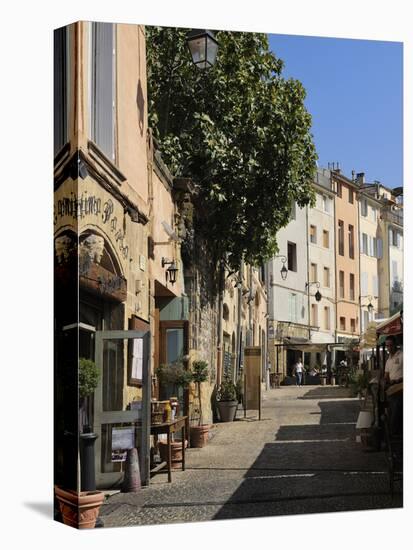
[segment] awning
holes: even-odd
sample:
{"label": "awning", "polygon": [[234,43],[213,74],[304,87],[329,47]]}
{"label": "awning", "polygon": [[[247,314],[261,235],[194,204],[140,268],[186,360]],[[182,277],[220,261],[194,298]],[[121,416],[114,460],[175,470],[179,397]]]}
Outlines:
{"label": "awning", "polygon": [[283,337],[283,346],[289,349],[306,352],[319,352],[328,351],[328,347],[333,343],[320,343],[312,342],[306,338],[298,337]]}
{"label": "awning", "polygon": [[400,312],[398,312],[388,319],[377,325],[376,329],[378,335],[391,335],[402,334],[403,330],[402,318]]}

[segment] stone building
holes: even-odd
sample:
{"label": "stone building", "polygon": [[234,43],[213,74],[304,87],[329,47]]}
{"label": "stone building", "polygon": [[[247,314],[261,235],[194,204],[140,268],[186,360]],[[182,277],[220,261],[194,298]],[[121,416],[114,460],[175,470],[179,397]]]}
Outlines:
{"label": "stone building", "polygon": [[[101,374],[94,398],[88,400],[84,417],[98,437],[96,445],[96,477],[98,486],[114,485],[122,479],[121,464],[113,459],[114,430],[124,423],[136,425],[135,442],[145,456],[149,441],[142,426],[145,404],[150,397],[151,379],[163,353],[169,354],[165,341],[169,321],[174,326],[168,340],[175,351],[180,340],[180,328],[185,322],[175,302],[185,308],[179,239],[176,235],[176,207],[172,194],[172,179],[155,152],[147,124],[145,33],[143,26],[116,24],[79,22],[55,31],[55,202],[56,316],[57,370],[62,368],[63,355],[68,348],[79,349],[79,357],[94,360]],[[168,277],[172,260],[178,269],[176,283]],[[148,465],[142,457],[142,478],[148,478]],[[145,365],[147,365],[148,393],[144,392]],[[70,295],[75,306],[68,307],[65,300]],[[77,377],[77,357],[71,366]],[[144,344],[136,336],[146,334]],[[57,406],[61,391],[57,388]],[[73,414],[73,425],[78,422]]]}
{"label": "stone building", "polygon": [[[155,373],[161,364],[181,364],[188,369],[194,359],[205,359],[209,366],[209,380],[203,386],[205,422],[213,421],[214,413],[211,397],[226,371],[235,382],[240,375],[240,360],[247,332],[251,343],[261,346],[265,358],[266,326],[266,298],[257,272],[245,265],[242,275],[224,273],[220,290],[216,293],[215,276],[192,224],[195,190],[190,181],[173,177],[161,156],[148,124],[147,104],[145,29],[139,25],[80,22],[55,30],[54,99],[54,139],[55,360],[55,396],[56,482],[77,488],[77,434],[92,430],[98,436],[95,445],[95,468],[98,487],[115,486],[123,480],[122,466],[114,442],[125,426],[129,426],[128,437],[140,454],[142,481],[149,482],[150,398],[167,396],[168,388],[161,387]],[[83,400],[78,410],[78,357],[95,361],[100,374],[98,385],[93,395]],[[195,422],[194,387],[187,391],[174,387],[183,409]],[[72,433],[75,440],[69,442],[65,434]]]}
{"label": "stone building", "polygon": [[[310,321],[311,329],[310,338],[311,342],[320,344],[319,348],[312,352],[306,360],[306,364],[320,368],[334,361],[334,348],[327,345],[335,342],[336,317],[335,294],[335,253],[334,232],[335,218],[334,214],[335,204],[335,194],[332,188],[330,170],[318,168],[313,186],[316,194],[316,203],[314,208],[308,208],[308,230],[309,284],[307,288],[309,300]],[[322,298],[317,302],[315,295],[318,289]]]}
{"label": "stone building", "polygon": [[344,358],[346,353],[350,352],[359,340],[360,334],[360,298],[359,279],[360,275],[359,236],[358,190],[359,186],[356,182],[344,176],[338,168],[331,170],[333,188],[335,192],[335,235],[336,257],[336,341],[343,345],[341,349],[336,346],[336,361]]}

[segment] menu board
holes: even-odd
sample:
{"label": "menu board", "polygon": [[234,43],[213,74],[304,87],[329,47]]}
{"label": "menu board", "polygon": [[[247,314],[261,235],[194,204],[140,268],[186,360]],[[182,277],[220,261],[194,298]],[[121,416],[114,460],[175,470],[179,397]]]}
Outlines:
{"label": "menu board", "polygon": [[246,409],[251,410],[260,410],[261,394],[261,348],[257,346],[254,347],[245,347],[244,356],[244,365]]}

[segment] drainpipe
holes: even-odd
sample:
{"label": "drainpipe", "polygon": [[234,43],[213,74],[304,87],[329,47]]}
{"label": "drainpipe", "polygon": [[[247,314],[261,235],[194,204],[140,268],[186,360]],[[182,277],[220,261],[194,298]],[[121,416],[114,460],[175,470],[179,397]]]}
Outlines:
{"label": "drainpipe", "polygon": [[233,375],[233,382],[235,383],[240,375],[241,359],[241,331],[242,309],[242,290],[244,261],[241,259],[239,270],[238,283],[237,315],[237,319],[236,354],[236,358],[235,367]]}
{"label": "drainpipe", "polygon": [[[247,344],[247,346],[251,346],[253,345],[252,330],[252,300],[249,300],[248,305],[248,316],[249,318],[248,323],[247,340],[246,338]],[[249,286],[250,292],[252,295],[252,266],[249,266]]]}
{"label": "drainpipe", "polygon": [[[309,225],[308,206],[306,206],[306,245],[307,251],[306,249],[307,259],[307,282],[311,282],[310,275],[310,271],[309,242]],[[307,285],[307,303],[308,311],[307,309],[308,331],[308,338],[311,342],[311,332],[310,309],[310,285]],[[304,357],[302,357],[303,362],[304,364]],[[304,352],[301,354],[304,355]]]}
{"label": "drainpipe", "polygon": [[[334,329],[335,337],[335,343],[337,343],[338,335],[337,327],[338,325],[338,296],[337,291],[338,293],[337,278],[337,226],[336,203],[336,198],[334,198],[333,203],[333,214],[334,236],[334,263],[335,285],[335,331]],[[334,349],[333,353],[334,359],[334,364],[336,361],[336,350]],[[330,182],[331,180],[331,174],[330,172]]]}

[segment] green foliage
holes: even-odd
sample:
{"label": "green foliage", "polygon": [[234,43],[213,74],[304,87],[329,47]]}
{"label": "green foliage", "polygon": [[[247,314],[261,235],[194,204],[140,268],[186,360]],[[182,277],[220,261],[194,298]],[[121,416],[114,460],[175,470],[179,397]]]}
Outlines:
{"label": "green foliage", "polygon": [[204,361],[200,360],[192,362],[192,381],[199,384],[208,380],[208,363]]}
{"label": "green foliage", "polygon": [[92,394],[96,388],[99,381],[100,373],[94,361],[89,359],[81,358],[79,360],[79,396],[82,398],[86,397]]}
{"label": "green foliage", "polygon": [[192,379],[192,373],[188,370],[184,368],[183,364],[179,363],[173,363],[171,364],[163,364],[159,366],[156,370],[156,374],[162,384],[172,384],[176,386],[180,386],[184,387],[188,386]]}
{"label": "green foliage", "polygon": [[357,375],[353,373],[350,374],[349,381],[349,386],[351,389],[353,394],[356,396],[359,394],[363,394],[367,388],[370,378],[370,374],[366,371]]}
{"label": "green foliage", "polygon": [[243,399],[244,387],[243,376],[242,376],[237,380],[236,385],[236,393],[237,399],[239,403],[242,403]]}
{"label": "green foliage", "polygon": [[237,400],[237,390],[235,384],[226,376],[221,383],[217,391],[217,401],[233,401]]}
{"label": "green foliage", "polygon": [[199,190],[199,204],[197,222],[198,231],[204,231],[211,246],[212,259],[217,262],[225,258],[231,267],[238,269],[242,256],[248,264],[259,265],[278,252],[276,233],[289,222],[291,205],[294,200],[300,207],[314,202],[314,193],[310,185],[316,169],[316,152],[310,132],[311,117],[304,107],[305,91],[300,81],[282,78],[283,62],[270,52],[266,34],[217,31],[219,49],[216,65],[211,70],[201,71],[193,66],[186,47],[186,29],[147,27],[148,95],[150,124],[159,143],[164,160],[174,175],[192,178]]}

